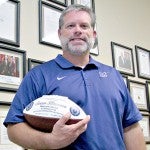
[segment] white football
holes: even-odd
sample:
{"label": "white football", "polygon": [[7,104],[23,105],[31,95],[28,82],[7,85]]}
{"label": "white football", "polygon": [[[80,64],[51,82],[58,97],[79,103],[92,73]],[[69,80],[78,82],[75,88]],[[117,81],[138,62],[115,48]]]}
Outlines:
{"label": "white football", "polygon": [[24,111],[23,111],[26,121],[27,119],[28,124],[35,128],[36,129],[46,132],[50,132],[52,129],[55,123],[64,115],[69,112],[71,113],[71,117],[67,123],[67,124],[71,124],[76,123],[81,120],[85,118],[86,116],[85,112],[75,103],[67,97],[63,96],[53,95],[43,95],[43,96],[33,101],[25,107]]}

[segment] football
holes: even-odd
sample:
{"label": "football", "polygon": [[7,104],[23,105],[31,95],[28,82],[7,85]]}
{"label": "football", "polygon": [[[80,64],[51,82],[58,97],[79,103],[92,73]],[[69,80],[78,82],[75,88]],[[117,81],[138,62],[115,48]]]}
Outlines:
{"label": "football", "polygon": [[86,116],[85,112],[75,103],[67,97],[63,96],[53,95],[43,95],[42,97],[38,98],[27,105],[24,110],[23,113],[28,124],[34,128],[44,132],[51,132],[55,123],[64,115],[69,112],[71,113],[71,117],[66,124],[72,124],[76,123],[81,120],[85,118]]}

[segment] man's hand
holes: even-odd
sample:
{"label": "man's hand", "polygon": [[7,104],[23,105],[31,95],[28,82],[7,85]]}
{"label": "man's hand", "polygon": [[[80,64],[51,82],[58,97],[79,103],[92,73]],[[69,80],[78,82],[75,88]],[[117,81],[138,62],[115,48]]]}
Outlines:
{"label": "man's hand", "polygon": [[90,120],[90,116],[88,114],[85,119],[82,120],[75,124],[68,125],[64,124],[70,119],[71,114],[69,113],[68,113],[65,115],[57,121],[53,128],[52,133],[51,131],[51,136],[53,137],[50,137],[54,140],[53,143],[55,143],[54,148],[57,149],[65,147],[69,145],[77,139],[80,134],[81,134],[87,129],[87,125]]}

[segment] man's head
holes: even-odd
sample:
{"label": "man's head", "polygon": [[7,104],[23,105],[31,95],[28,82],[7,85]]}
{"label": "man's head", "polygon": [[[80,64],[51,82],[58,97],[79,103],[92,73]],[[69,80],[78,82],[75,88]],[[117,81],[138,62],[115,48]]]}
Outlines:
{"label": "man's head", "polygon": [[59,28],[60,30],[64,23],[64,16],[68,13],[72,11],[76,11],[76,12],[80,11],[84,11],[88,13],[91,19],[91,25],[93,28],[94,29],[95,28],[96,18],[95,13],[88,7],[82,5],[76,4],[75,5],[71,5],[66,8],[61,14],[60,18],[59,19]]}
{"label": "man's head", "polygon": [[94,31],[95,21],[95,16],[91,9],[85,6],[79,5],[71,5],[63,11],[60,17],[59,22],[59,30],[58,32],[59,36],[62,46],[63,51],[65,52],[65,51],[69,52],[74,55],[81,55],[89,53],[90,50],[93,46],[95,40],[96,32]]}

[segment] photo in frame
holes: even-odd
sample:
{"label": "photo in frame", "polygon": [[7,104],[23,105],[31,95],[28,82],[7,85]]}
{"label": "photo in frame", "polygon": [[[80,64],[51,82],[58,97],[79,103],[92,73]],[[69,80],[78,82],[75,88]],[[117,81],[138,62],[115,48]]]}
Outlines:
{"label": "photo in frame", "polygon": [[93,10],[94,13],[95,11],[95,4],[94,0],[71,0],[72,2],[70,3],[75,4],[80,4],[86,6],[87,6]]}
{"label": "photo in frame", "polygon": [[146,143],[150,143],[150,115],[148,114],[142,114],[143,118],[143,119],[139,121],[139,123],[142,129]]}
{"label": "photo in frame", "polygon": [[137,46],[135,46],[135,50],[136,54],[137,65],[138,77],[146,79],[150,79],[150,51],[144,48]]}
{"label": "photo in frame", "polygon": [[59,22],[59,18],[63,9],[59,7],[53,5],[49,3],[45,2],[41,0],[39,2],[39,42],[43,44],[53,46],[61,49],[61,46],[60,41],[58,35]]}
{"label": "photo in frame", "polygon": [[140,110],[148,111],[148,97],[146,87],[146,83],[139,82],[137,81],[129,80],[129,90],[132,98],[135,103],[139,109]]}
{"label": "photo in frame", "polygon": [[10,107],[9,103],[8,105],[0,103],[0,149],[3,150],[24,150],[23,148],[11,142],[8,137],[7,133],[7,129],[3,124],[3,123],[5,119],[7,114]]}
{"label": "photo in frame", "polygon": [[28,59],[28,71],[33,68],[39,65],[44,63],[45,62],[40,60],[29,58]]}
{"label": "photo in frame", "polygon": [[19,86],[26,72],[26,51],[1,45],[0,46],[0,87],[7,88],[5,89],[9,88],[14,89],[18,89]]}
{"label": "photo in frame", "polygon": [[16,46],[20,46],[20,1],[16,0],[2,0],[4,1],[0,2],[0,42],[2,43],[11,45]]}
{"label": "photo in frame", "polygon": [[113,66],[119,71],[120,71],[120,73],[132,76],[135,76],[134,64],[133,57],[133,52],[132,48],[130,48],[126,46],[113,42],[111,42],[112,58],[113,62]]}

